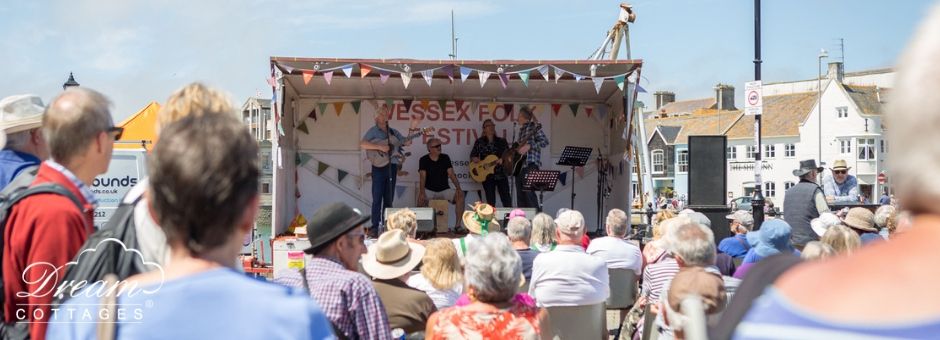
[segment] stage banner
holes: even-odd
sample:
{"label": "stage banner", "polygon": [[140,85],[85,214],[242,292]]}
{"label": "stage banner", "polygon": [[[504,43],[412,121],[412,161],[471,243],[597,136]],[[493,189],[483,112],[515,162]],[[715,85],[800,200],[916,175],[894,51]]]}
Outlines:
{"label": "stage banner", "polygon": [[[426,144],[432,138],[438,138],[443,146],[442,152],[450,157],[462,189],[467,190],[475,190],[483,188],[469,176],[470,153],[474,143],[482,134],[483,120],[492,119],[496,126],[496,135],[508,139],[510,147],[514,138],[521,138],[518,132],[519,125],[514,126],[519,110],[505,111],[506,105],[475,105],[471,102],[460,101],[460,106],[454,101],[446,102],[443,108],[437,101],[429,101],[427,105],[413,105],[409,111],[402,102],[398,101],[390,107],[391,117],[389,121],[390,127],[397,130],[407,138],[409,120],[412,115],[423,118],[419,128],[432,127],[436,130],[413,139],[412,145],[403,147],[403,151],[412,153],[405,160],[397,183],[419,181],[418,163],[420,158],[428,154]],[[360,130],[363,136],[370,128],[375,127],[374,114],[375,108],[363,105],[360,116]],[[538,121],[542,126],[541,130],[551,142],[551,119],[543,119]],[[552,164],[548,147],[541,152],[543,168],[551,168]],[[371,171],[371,165],[365,151],[361,151],[360,159],[363,163],[363,170],[366,174]],[[503,104],[529,104],[527,103],[499,103]]]}

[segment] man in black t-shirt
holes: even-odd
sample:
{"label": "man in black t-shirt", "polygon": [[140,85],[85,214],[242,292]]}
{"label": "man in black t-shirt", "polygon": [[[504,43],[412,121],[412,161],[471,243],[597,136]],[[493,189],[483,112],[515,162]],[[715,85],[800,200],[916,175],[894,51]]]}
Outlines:
{"label": "man in black t-shirt", "polygon": [[[452,163],[448,155],[442,153],[442,145],[439,139],[433,138],[428,141],[427,146],[429,153],[421,158],[419,162],[420,185],[417,200],[418,206],[426,207],[430,199],[445,199],[455,204],[456,219],[454,231],[460,229],[460,221],[464,211],[464,195],[453,169]],[[457,189],[452,189],[447,182],[448,177]]]}

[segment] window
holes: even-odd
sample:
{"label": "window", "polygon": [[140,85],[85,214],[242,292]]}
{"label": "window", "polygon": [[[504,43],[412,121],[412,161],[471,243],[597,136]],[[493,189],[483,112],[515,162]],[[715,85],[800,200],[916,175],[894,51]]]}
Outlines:
{"label": "window", "polygon": [[785,190],[787,190],[794,186],[795,184],[794,182],[788,181],[784,183],[785,187]]}
{"label": "window", "polygon": [[836,107],[837,113],[837,117],[840,118],[847,118],[848,116],[848,111],[847,107],[838,107],[837,109]]}
{"label": "window", "polygon": [[840,153],[844,154],[848,154],[852,153],[851,148],[851,140],[840,140]]}
{"label": "window", "polygon": [[746,158],[749,159],[755,159],[756,157],[756,146],[752,145],[747,145],[746,148]]}
{"label": "window", "polygon": [[795,144],[785,144],[785,157],[795,157]]}
{"label": "window", "polygon": [[775,145],[769,144],[768,145],[764,145],[764,158],[775,158]]}
{"label": "window", "polygon": [[652,157],[653,173],[664,173],[664,154],[662,150],[654,150],[652,153]]}
{"label": "window", "polygon": [[737,158],[736,147],[734,146],[729,146],[727,150],[727,159],[729,160],[733,160]]}
{"label": "window", "polygon": [[880,142],[880,152],[882,153],[886,153],[888,148],[887,144],[887,140],[882,139]]}
{"label": "window", "polygon": [[875,150],[875,144],[874,139],[867,139],[860,138],[858,141],[858,160],[874,160],[875,158],[874,154]]}
{"label": "window", "polygon": [[265,194],[267,194],[271,193],[270,190],[270,183],[262,183],[262,187],[261,192]]}
{"label": "window", "polygon": [[678,156],[677,161],[678,172],[683,173],[688,172],[689,162],[688,156],[689,156],[688,152],[687,150],[683,150],[678,152]]}
{"label": "window", "polygon": [[765,195],[768,197],[775,197],[775,183],[773,182],[766,182],[764,186]]}

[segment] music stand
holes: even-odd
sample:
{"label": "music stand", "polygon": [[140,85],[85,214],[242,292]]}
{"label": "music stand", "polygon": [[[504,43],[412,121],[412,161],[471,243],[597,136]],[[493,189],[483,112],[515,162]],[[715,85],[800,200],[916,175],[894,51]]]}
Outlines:
{"label": "music stand", "polygon": [[560,171],[554,170],[530,170],[525,179],[523,186],[523,191],[539,191],[539,204],[538,211],[543,212],[544,191],[554,191],[556,183],[560,174]]}
{"label": "music stand", "polygon": [[571,209],[574,210],[574,202],[576,194],[575,191],[575,168],[581,166],[585,165],[593,150],[592,148],[570,146],[566,146],[563,151],[558,161],[557,165],[571,166],[572,172],[572,178]]}

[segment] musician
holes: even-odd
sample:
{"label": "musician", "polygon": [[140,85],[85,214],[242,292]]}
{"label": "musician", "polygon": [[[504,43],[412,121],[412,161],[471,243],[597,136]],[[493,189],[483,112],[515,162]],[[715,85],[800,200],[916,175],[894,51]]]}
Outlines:
{"label": "musician", "polygon": [[[379,232],[378,228],[384,208],[392,207],[393,194],[397,179],[396,175],[401,160],[393,157],[390,164],[383,167],[372,166],[372,201],[371,226],[369,232],[369,237],[377,237]],[[389,113],[388,108],[382,107],[375,111],[375,119],[376,125],[368,130],[360,143],[360,147],[366,150],[376,150],[384,152],[389,152],[389,142],[371,142],[378,139],[389,140],[389,132],[400,141],[406,137],[395,129],[390,129],[388,125]],[[408,136],[415,130],[420,123],[422,119],[411,116]],[[407,146],[411,145],[411,140],[403,144]]]}
{"label": "musician", "polygon": [[[417,202],[418,206],[426,207],[430,199],[444,199],[455,204],[456,219],[456,223],[453,231],[460,231],[460,221],[464,211],[464,195],[453,169],[452,163],[448,155],[442,153],[442,145],[440,140],[436,138],[430,138],[427,143],[428,154],[420,158],[419,163],[419,170],[420,178]],[[451,189],[447,181],[449,179],[453,183],[456,189]]]}
{"label": "musician", "polygon": [[[496,136],[495,125],[491,119],[486,119],[483,123],[483,134],[475,142],[471,151],[471,162],[477,163],[491,155],[502,157],[509,148],[507,141],[503,138]],[[500,198],[504,207],[512,207],[508,178],[501,161],[497,161],[494,169],[494,173],[488,175],[482,184],[484,189],[486,203],[496,207],[495,197],[497,188],[499,191]]]}
{"label": "musician", "polygon": [[[549,146],[549,141],[543,131],[539,130],[534,132],[527,140],[519,141],[520,145],[516,152],[521,155],[525,154],[527,158],[523,168],[517,176],[515,181],[517,190],[517,207],[538,207],[538,202],[535,191],[524,191],[522,190],[525,179],[529,171],[540,169],[541,163],[540,159],[541,153],[541,149]],[[522,108],[517,118],[517,123],[521,125],[519,133],[519,138],[524,138],[539,124],[533,121],[533,116],[532,111],[528,108]]]}

